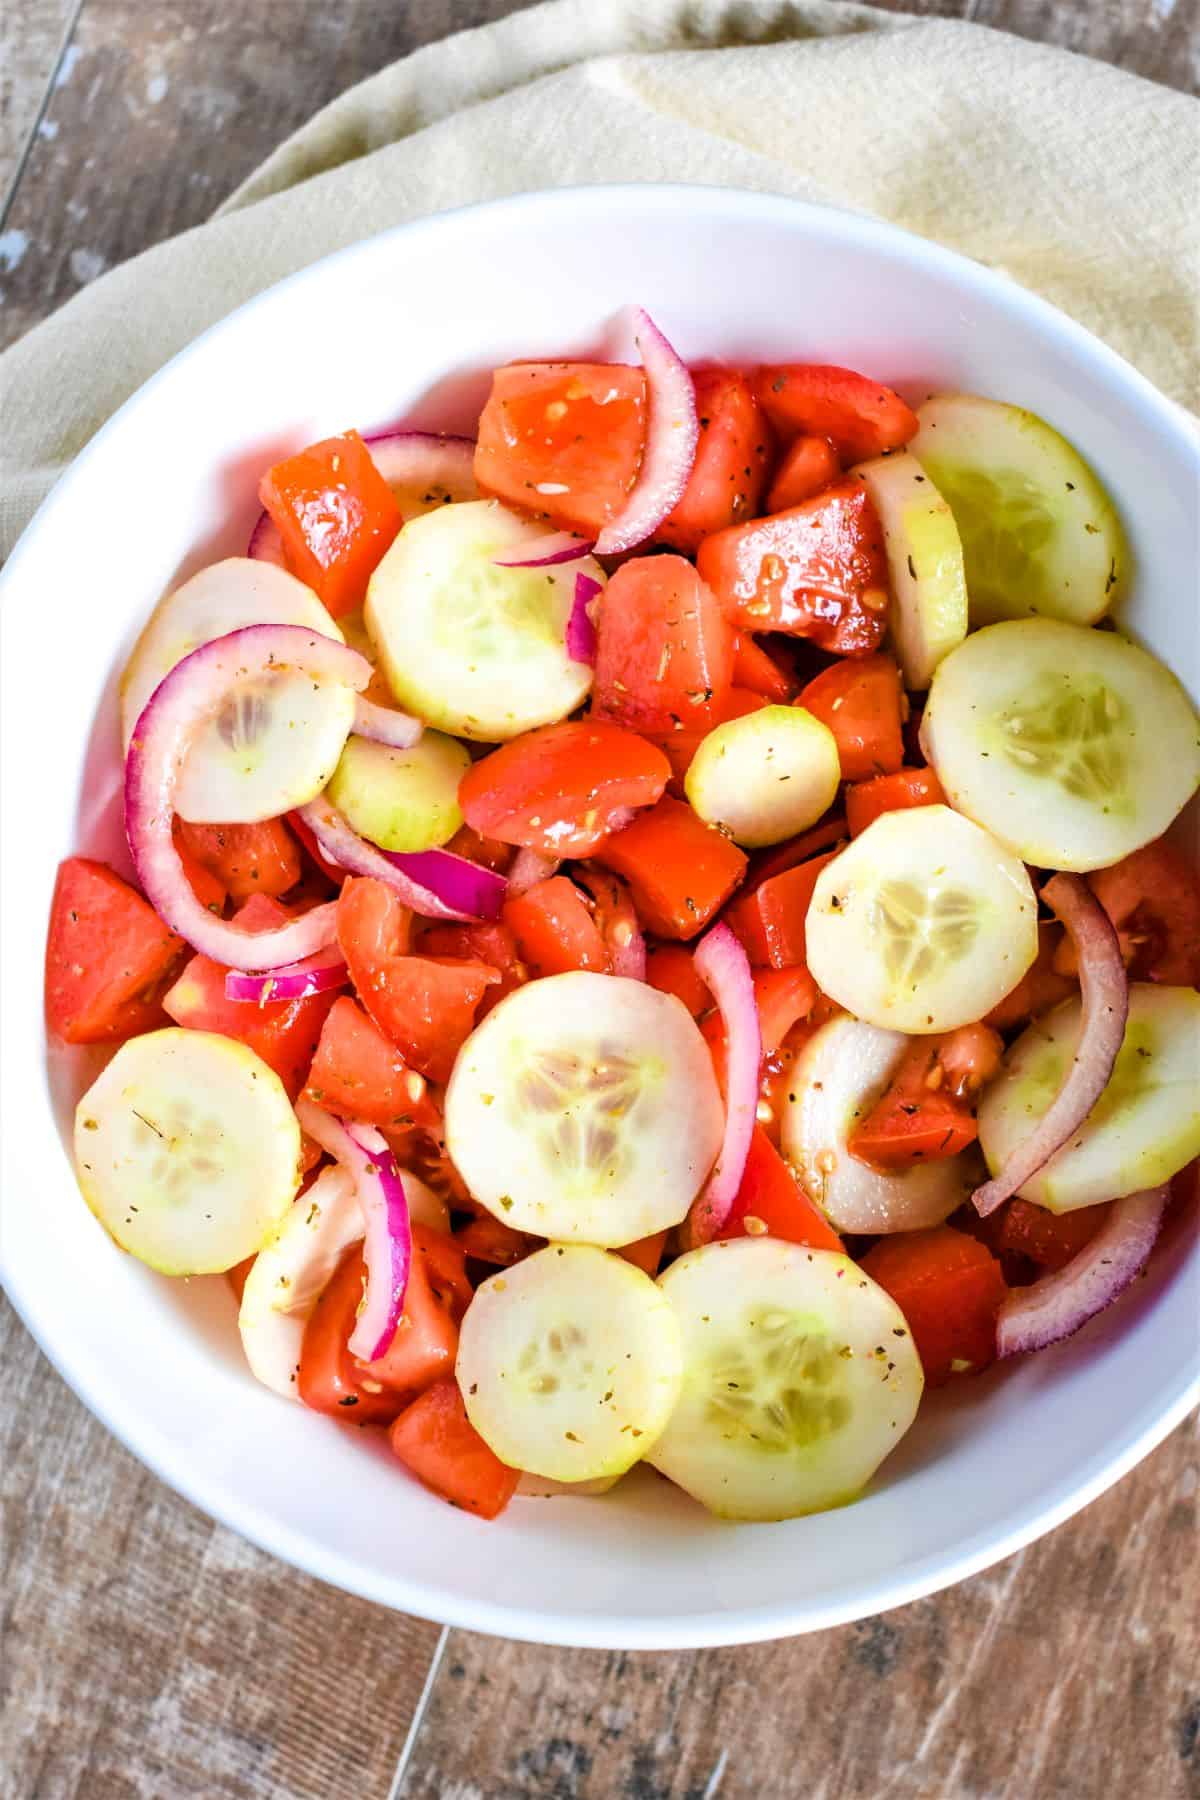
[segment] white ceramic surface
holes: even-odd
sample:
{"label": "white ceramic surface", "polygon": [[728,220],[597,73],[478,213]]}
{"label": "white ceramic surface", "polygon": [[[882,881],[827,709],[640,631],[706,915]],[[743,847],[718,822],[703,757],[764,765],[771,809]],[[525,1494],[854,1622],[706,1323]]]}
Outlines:
{"label": "white ceramic surface", "polygon": [[470,429],[492,364],[599,349],[609,317],[630,299],[646,304],[687,358],[810,359],[858,365],[916,397],[934,386],[971,388],[1033,407],[1082,447],[1121,506],[1138,572],[1123,621],[1198,688],[1195,595],[1197,450],[1184,418],[1106,347],[1004,278],[879,223],[766,196],[648,186],[531,195],[401,228],[301,272],[207,333],[141,390],[83,452],[42,509],[2,578],[3,1135],[0,1265],[10,1295],[49,1356],[90,1407],[162,1478],[257,1544],[334,1583],[393,1607],[485,1631],[569,1644],[668,1648],[756,1640],[836,1624],[916,1598],[990,1564],[1070,1515],[1133,1465],[1182,1417],[1199,1390],[1196,1243],[1177,1230],[1134,1293],[1067,1346],[935,1397],[864,1502],[817,1518],[773,1526],[722,1526],[647,1473],[600,1501],[522,1500],[498,1524],[483,1524],[432,1499],[360,1434],[280,1401],[253,1382],[239,1355],[232,1298],[222,1278],[171,1284],[117,1253],[79,1200],[60,1134],[83,1058],[46,1055],[41,1004],[41,952],[56,861],[77,848],[120,857],[114,678],[158,594],[207,560],[245,546],[258,473],[279,454],[332,430],[396,420]]}

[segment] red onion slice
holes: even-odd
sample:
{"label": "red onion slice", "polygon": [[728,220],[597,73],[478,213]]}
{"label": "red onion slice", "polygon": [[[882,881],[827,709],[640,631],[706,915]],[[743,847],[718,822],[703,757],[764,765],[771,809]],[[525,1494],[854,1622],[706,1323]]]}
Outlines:
{"label": "red onion slice", "polygon": [[507,893],[514,898],[540,882],[551,878],[562,866],[561,859],[551,857],[531,849],[521,848],[517,854],[507,874]]}
{"label": "red onion slice", "polygon": [[591,551],[593,540],[584,539],[567,532],[557,532],[496,554],[491,560],[499,567],[524,568],[537,568],[553,566],[580,560]]}
{"label": "red onion slice", "polygon": [[394,493],[405,517],[411,516],[411,502],[430,506],[444,495],[451,501],[475,500],[479,497],[474,475],[475,441],[467,437],[399,428],[363,435],[374,463]]}
{"label": "red onion slice", "polygon": [[307,998],[345,985],[349,979],[348,967],[335,943],[300,962],[253,974],[231,969],[226,972],[224,990],[226,1000],[261,1004]]}
{"label": "red onion slice", "polygon": [[403,1183],[393,1155],[381,1133],[372,1126],[345,1124],[313,1103],[302,1099],[295,1106],[301,1128],[351,1175],[362,1211],[365,1230],[363,1251],[367,1289],[347,1345],[352,1357],[372,1362],[389,1348],[401,1318],[411,1265],[412,1243],[410,1215]]}
{"label": "red onion slice", "polygon": [[722,923],[713,927],[700,941],[693,956],[697,971],[711,990],[724,1024],[727,1044],[726,1115],[723,1143],[707,1185],[693,1204],[688,1223],[689,1242],[694,1248],[715,1238],[724,1227],[741,1184],[756,1119],[762,1042],[751,969],[744,949],[729,927]]}
{"label": "red onion slice", "polygon": [[1078,958],[1082,1004],[1080,1035],[1073,1063],[1057,1095],[1033,1131],[1012,1154],[998,1175],[974,1191],[973,1202],[980,1216],[988,1216],[1032,1179],[1083,1123],[1107,1085],[1123,1042],[1129,1004],[1128,981],[1115,928],[1082,877],[1061,872],[1046,883],[1041,893],[1072,937]]}
{"label": "red onion slice", "polygon": [[263,510],[260,514],[249,540],[246,553],[249,558],[272,563],[286,570],[288,566],[284,550],[282,536],[269,513]]}
{"label": "red onion slice", "polygon": [[499,917],[509,884],[502,875],[447,850],[435,848],[420,852],[383,852],[390,862],[414,882],[447,904],[459,908],[470,918],[493,920]]}
{"label": "red onion slice", "polygon": [[565,644],[568,655],[572,661],[594,667],[597,653],[597,635],[594,622],[588,609],[590,604],[602,591],[602,584],[580,572],[576,577],[572,609],[566,625]]}
{"label": "red onion slice", "polygon": [[597,555],[613,555],[632,549],[651,535],[679,502],[692,471],[699,434],[694,388],[689,370],[643,308],[632,309],[633,336],[644,366],[648,393],[648,417],[645,446],[639,475],[621,513],[601,531],[594,548]]}
{"label": "red onion slice", "polygon": [[219,918],[195,897],[173,841],[172,828],[179,777],[197,731],[238,683],[287,669],[361,690],[371,678],[370,663],[351,648],[301,626],[260,624],[233,631],[196,649],[174,666],[154,692],[135,725],[126,758],[124,799],[127,837],[138,880],[148,900],[168,926],[200,952],[231,968],[258,971],[295,963],[326,947],[334,938],[334,905],[319,906],[279,926],[256,933]]}
{"label": "red onion slice", "polygon": [[452,904],[412,877],[397,857],[384,851],[355,833],[341,815],[323,795],[298,810],[300,819],[312,833],[323,856],[350,874],[375,877],[394,888],[405,905],[425,917],[469,923],[478,916]]}
{"label": "red onion slice", "polygon": [[422,738],[424,727],[422,721],[394,709],[379,705],[360,696],[357,701],[353,729],[354,734],[389,747],[403,749],[412,747]]}
{"label": "red onion slice", "polygon": [[1096,1236],[1060,1271],[1046,1276],[1026,1287],[1012,1290],[999,1309],[996,1328],[997,1355],[1001,1358],[1045,1348],[1070,1336],[1113,1302],[1143,1269],[1158,1236],[1169,1193],[1168,1185],[1136,1193],[1111,1203],[1109,1215]]}

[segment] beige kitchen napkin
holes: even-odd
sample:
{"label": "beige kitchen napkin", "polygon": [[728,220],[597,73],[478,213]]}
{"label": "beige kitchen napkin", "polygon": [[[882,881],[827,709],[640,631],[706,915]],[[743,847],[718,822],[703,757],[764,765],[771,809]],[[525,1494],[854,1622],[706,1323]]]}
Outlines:
{"label": "beige kitchen napkin", "polygon": [[1200,177],[1200,104],[1110,67],[969,24],[895,14],[837,0],[555,0],[421,50],[343,95],[282,146],[211,222],[157,247],[95,281],[0,358],[0,551],[7,551],[54,479],[105,419],[148,376],[204,328],[265,287],[336,248],[412,217],[519,190],[607,181],[672,180],[770,190],[869,211],[1003,269],[1098,332],[1175,399],[1194,406],[1200,283],[1195,226]]}

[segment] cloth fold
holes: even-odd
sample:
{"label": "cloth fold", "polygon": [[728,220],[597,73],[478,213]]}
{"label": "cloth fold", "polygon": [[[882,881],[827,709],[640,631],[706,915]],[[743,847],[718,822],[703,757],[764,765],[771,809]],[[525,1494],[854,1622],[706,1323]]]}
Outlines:
{"label": "cloth fold", "polygon": [[1200,108],[1196,101],[1110,67],[971,24],[900,14],[836,0],[552,0],[425,48],[349,90],[283,144],[207,224],[156,247],[99,278],[0,357],[0,553],[6,553],[57,475],[122,401],[196,334],[265,287],[333,250],[395,224],[465,203],[541,187],[663,179],[774,191],[870,212],[999,268],[1077,317],[1181,403],[1196,406],[1200,279],[1195,206],[1200,187]]}

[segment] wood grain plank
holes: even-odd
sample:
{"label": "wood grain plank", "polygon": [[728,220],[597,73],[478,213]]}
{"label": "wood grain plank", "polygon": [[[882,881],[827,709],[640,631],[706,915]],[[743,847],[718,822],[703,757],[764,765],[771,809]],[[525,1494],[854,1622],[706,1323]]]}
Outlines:
{"label": "wood grain plank", "polygon": [[[0,216],[4,211],[21,158],[55,70],[62,44],[75,10],[75,0],[7,0],[0,12]],[[0,249],[0,270],[11,260],[11,253]]]}
{"label": "wood grain plank", "polygon": [[0,1793],[8,1800],[318,1800],[353,1794],[356,1800],[385,1800],[439,1632],[437,1627],[376,1608],[290,1570],[200,1514],[140,1466],[74,1398],[0,1298],[0,1364],[5,1371],[0,1444]]}
{"label": "wood grain plank", "polygon": [[1123,1794],[1157,1800],[1193,1800],[1200,1791],[1200,1675],[1197,1671],[1194,1566],[1200,1433],[1193,1419],[1120,1486],[1064,1528],[997,1568],[936,1597],[855,1625],[785,1642],[733,1650],[657,1655],[548,1650],[453,1632],[397,1800],[714,1800],[1080,1800]]}

